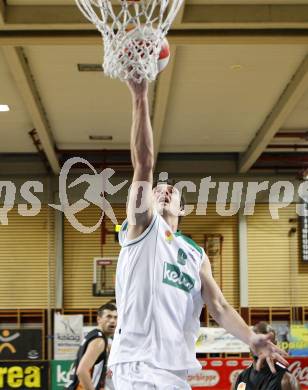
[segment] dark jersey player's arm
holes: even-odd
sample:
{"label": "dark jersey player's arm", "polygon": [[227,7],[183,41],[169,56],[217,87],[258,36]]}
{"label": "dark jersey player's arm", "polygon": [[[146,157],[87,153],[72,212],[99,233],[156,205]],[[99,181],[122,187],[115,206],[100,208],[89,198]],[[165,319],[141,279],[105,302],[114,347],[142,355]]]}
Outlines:
{"label": "dark jersey player's arm", "polygon": [[[151,221],[153,215],[152,206],[152,187],[153,179],[154,153],[153,134],[150,120],[148,100],[148,83],[144,80],[139,84],[129,80],[128,84],[132,97],[132,122],[130,142],[132,164],[134,169],[133,180],[130,193],[127,210],[127,215],[129,224],[128,229],[128,239],[133,239],[139,236],[147,228]],[[144,184],[142,188],[139,184],[140,181]],[[139,212],[135,210],[139,207]]]}
{"label": "dark jersey player's arm", "polygon": [[230,390],[236,390],[239,383],[240,383],[240,379],[241,375],[240,373],[238,374],[237,375],[233,377],[231,386]]}
{"label": "dark jersey player's arm", "polygon": [[80,362],[77,369],[77,375],[80,383],[85,390],[95,390],[92,380],[91,375],[91,371],[97,360],[100,355],[104,352],[105,348],[105,342],[102,338],[97,338],[90,342],[85,353]]}
{"label": "dark jersey player's arm", "polygon": [[301,390],[301,386],[293,374],[287,373],[286,373],[283,378],[281,384],[281,390]]}

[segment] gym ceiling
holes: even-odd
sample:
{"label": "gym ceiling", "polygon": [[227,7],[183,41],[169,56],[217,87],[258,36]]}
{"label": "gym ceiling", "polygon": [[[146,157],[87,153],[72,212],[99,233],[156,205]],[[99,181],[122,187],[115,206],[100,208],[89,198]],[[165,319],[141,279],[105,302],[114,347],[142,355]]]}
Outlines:
{"label": "gym ceiling", "polygon": [[[149,97],[157,164],[156,168],[191,173],[213,172],[227,174],[272,174],[285,173],[300,177],[304,176],[308,163],[308,0],[252,0],[246,1],[210,0],[185,0],[168,36],[172,54],[169,66],[150,87]],[[85,157],[96,167],[112,166],[123,171],[130,171],[129,148],[129,136],[131,121],[131,107],[130,96],[125,84],[105,77],[101,67],[103,53],[101,36],[79,11],[73,0],[0,0],[0,104],[7,104],[11,110],[7,112],[0,112],[0,175],[52,172],[57,175],[66,159],[73,156]]]}

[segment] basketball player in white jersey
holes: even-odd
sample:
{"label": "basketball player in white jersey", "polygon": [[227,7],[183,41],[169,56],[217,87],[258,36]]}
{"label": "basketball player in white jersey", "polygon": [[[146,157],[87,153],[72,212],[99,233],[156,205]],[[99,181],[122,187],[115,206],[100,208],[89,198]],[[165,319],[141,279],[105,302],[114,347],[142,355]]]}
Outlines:
{"label": "basketball player in white jersey", "polygon": [[127,211],[127,220],[123,223],[119,237],[122,248],[119,256],[116,281],[116,294],[118,313],[118,322],[109,359],[109,365],[113,373],[113,379],[116,390],[180,390],[191,389],[186,380],[188,373],[198,371],[201,367],[196,358],[195,343],[200,324],[199,319],[203,305],[207,304],[209,312],[219,325],[249,345],[255,354],[266,358],[271,370],[275,369],[272,361],[276,360],[286,365],[285,354],[273,344],[268,336],[255,334],[232,307],[227,302],[212,276],[210,263],[203,249],[178,231],[178,220],[184,213],[180,192],[170,185],[158,184],[152,191],[154,159],[153,137],[149,113],[147,93],[148,89],[147,82],[135,83],[130,81],[128,85],[132,95],[133,111],[133,120],[131,132],[131,155],[134,173]]}

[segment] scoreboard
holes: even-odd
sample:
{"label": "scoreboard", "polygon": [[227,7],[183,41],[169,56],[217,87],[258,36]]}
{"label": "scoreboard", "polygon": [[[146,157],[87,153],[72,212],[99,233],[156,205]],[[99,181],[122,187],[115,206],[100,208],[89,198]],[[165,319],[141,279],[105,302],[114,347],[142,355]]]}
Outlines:
{"label": "scoreboard", "polygon": [[308,262],[308,201],[306,200],[303,204],[302,210],[301,223],[301,233],[302,251],[302,260]]}

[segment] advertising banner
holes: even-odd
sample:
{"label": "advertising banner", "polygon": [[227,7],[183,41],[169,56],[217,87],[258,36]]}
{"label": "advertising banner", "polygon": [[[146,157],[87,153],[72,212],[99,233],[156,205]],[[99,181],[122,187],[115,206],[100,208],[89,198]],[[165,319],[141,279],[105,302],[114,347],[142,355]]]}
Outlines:
{"label": "advertising banner", "polygon": [[289,353],[290,339],[291,339],[290,330],[290,325],[288,321],[272,321],[271,324],[276,334],[277,345],[282,349]]}
{"label": "advertising banner", "polygon": [[305,325],[291,325],[291,341],[289,347],[289,352],[291,356],[308,356],[308,324],[303,324]]}
{"label": "advertising banner", "polygon": [[83,336],[83,315],[62,315],[57,313],[55,314],[54,329],[54,360],[75,360],[79,346],[80,346]]}
{"label": "advertising banner", "polygon": [[97,326],[84,326],[83,329],[83,340],[89,332],[97,328]]}
{"label": "advertising banner", "polygon": [[249,353],[249,347],[244,343],[241,340],[237,339],[232,335],[228,333],[222,328],[213,328],[201,327],[199,331],[198,338],[196,345],[196,349],[197,353]]}
{"label": "advertising banner", "polygon": [[70,380],[70,376],[73,368],[74,361],[68,360],[70,361],[62,361],[58,360],[56,361],[52,361],[51,364],[51,390],[64,390],[65,388],[68,384]]}
{"label": "advertising banner", "polygon": [[[210,389],[223,390],[230,390],[232,384],[236,379],[240,372],[250,366],[252,362],[252,359],[231,358],[233,359],[214,358],[209,359],[200,359],[200,363],[202,364],[202,371],[188,378],[193,390],[206,390]],[[289,371],[293,373],[301,385],[302,390],[308,390],[308,358],[290,358],[289,361],[290,362]]]}
{"label": "advertising banner", "polygon": [[48,389],[48,362],[37,361],[29,362],[21,362],[15,361],[13,362],[0,362],[0,389],[6,390],[15,389],[25,390],[29,389],[46,390]]}
{"label": "advertising banner", "polygon": [[199,390],[208,389],[230,390],[231,384],[233,380],[241,371],[245,369],[251,365],[251,359],[237,359],[239,358],[232,359],[215,358],[211,359],[199,359],[202,366],[202,371],[196,374],[189,377],[189,382],[193,389]]}
{"label": "advertising banner", "polygon": [[8,361],[9,360],[38,360],[42,359],[42,331],[39,329],[7,329],[0,330],[0,360]]}

